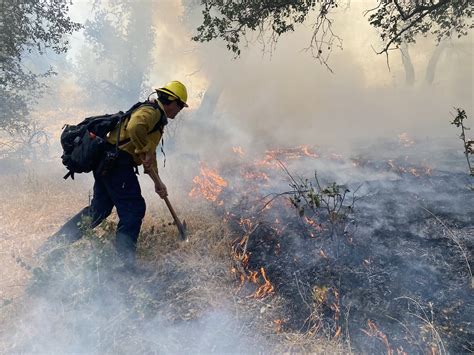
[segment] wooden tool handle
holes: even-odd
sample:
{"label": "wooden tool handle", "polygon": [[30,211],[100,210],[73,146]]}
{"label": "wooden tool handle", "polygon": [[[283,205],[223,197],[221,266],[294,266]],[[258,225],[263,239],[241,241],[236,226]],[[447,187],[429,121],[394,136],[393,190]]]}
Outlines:
{"label": "wooden tool handle", "polygon": [[176,213],[173,208],[167,196],[163,198],[172,216],[175,221],[179,221],[179,218],[178,218]]}
{"label": "wooden tool handle", "polygon": [[[185,228],[183,224],[178,217],[167,196],[163,198],[171,214],[178,229],[181,239],[185,241],[186,237],[185,232],[186,234]],[[156,182],[159,180],[159,176],[155,170],[151,169],[151,170],[145,172],[149,174],[153,181]]]}

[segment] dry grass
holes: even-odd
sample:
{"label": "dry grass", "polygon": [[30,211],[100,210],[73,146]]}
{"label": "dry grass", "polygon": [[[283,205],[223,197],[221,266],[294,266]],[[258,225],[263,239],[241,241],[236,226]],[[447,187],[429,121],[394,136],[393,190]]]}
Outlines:
{"label": "dry grass", "polygon": [[[283,316],[283,299],[275,295],[261,300],[249,297],[244,290],[239,289],[239,280],[231,273],[232,261],[230,254],[232,241],[235,237],[210,209],[204,211],[201,206],[195,210],[190,210],[185,213],[190,228],[189,242],[179,243],[178,234],[173,225],[168,233],[169,225],[160,233],[143,233],[139,247],[143,251],[155,250],[146,260],[151,262],[153,269],[157,274],[171,272],[170,268],[184,277],[174,280],[172,295],[164,308],[170,311],[165,315],[169,319],[191,320],[198,318],[210,309],[225,308],[240,325],[240,336],[245,339],[252,339],[252,343],[261,345],[260,350],[281,353],[303,352],[332,354],[347,353],[339,340],[323,339],[314,334],[306,333],[301,334],[284,332],[279,324]],[[152,221],[145,221],[144,227],[145,232],[147,225]]]}
{"label": "dry grass", "polygon": [[34,253],[44,240],[56,230],[67,217],[71,215],[87,202],[87,190],[81,185],[67,186],[61,181],[60,174],[57,178],[42,171],[31,167],[21,173],[12,175],[0,175],[0,183],[2,187],[0,194],[0,247],[1,253],[0,268],[9,272],[3,272],[0,281],[0,298],[5,299],[18,298],[29,278],[29,272],[19,265],[20,260],[30,263],[34,262]]}
{"label": "dry grass", "polygon": [[[231,242],[235,237],[212,208],[176,201],[180,214],[185,216],[189,230],[189,242],[180,242],[175,225],[169,225],[168,213],[157,198],[149,203],[139,242],[139,262],[144,273],[136,277],[118,277],[114,270],[108,270],[103,263],[108,257],[116,261],[106,232],[98,231],[100,238],[94,237],[63,248],[61,265],[48,269],[35,255],[35,251],[68,217],[76,212],[88,202],[88,181],[64,184],[58,175],[52,178],[48,170],[32,169],[24,174],[0,176],[3,189],[0,196],[1,208],[0,246],[2,251],[1,266],[4,271],[0,286],[1,294],[4,304],[0,309],[0,329],[4,335],[0,339],[0,347],[9,351],[57,352],[83,350],[90,350],[108,353],[175,352],[194,351],[193,341],[184,344],[172,330],[176,327],[184,332],[198,332],[201,323],[210,328],[211,338],[200,339],[199,344],[206,350],[244,352],[276,352],[347,353],[339,340],[321,339],[318,335],[286,333],[280,322],[284,319],[282,299],[274,295],[258,301],[239,289],[239,282],[232,273]],[[105,289],[115,290],[112,296],[122,303],[104,317],[92,304]],[[76,349],[70,344],[82,344],[75,319],[81,319],[95,327],[87,335],[87,348]],[[27,288],[39,284],[39,278],[31,270],[37,266],[50,275],[52,282],[47,289],[37,288],[32,294]],[[230,349],[221,344],[216,348],[217,339],[229,339],[238,341]],[[164,327],[167,341],[155,339],[156,334],[145,334]],[[212,328],[214,314],[219,314],[217,323],[222,322],[223,329]],[[44,337],[54,340],[44,346]]]}

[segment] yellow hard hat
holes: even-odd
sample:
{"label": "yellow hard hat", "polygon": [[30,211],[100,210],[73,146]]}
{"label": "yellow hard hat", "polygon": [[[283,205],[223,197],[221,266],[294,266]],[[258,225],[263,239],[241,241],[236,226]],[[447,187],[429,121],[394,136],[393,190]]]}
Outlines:
{"label": "yellow hard hat", "polygon": [[187,102],[186,104],[187,98],[187,90],[185,86],[179,81],[170,81],[164,86],[156,90],[170,95],[171,96],[181,101],[184,105],[184,107],[188,107]]}

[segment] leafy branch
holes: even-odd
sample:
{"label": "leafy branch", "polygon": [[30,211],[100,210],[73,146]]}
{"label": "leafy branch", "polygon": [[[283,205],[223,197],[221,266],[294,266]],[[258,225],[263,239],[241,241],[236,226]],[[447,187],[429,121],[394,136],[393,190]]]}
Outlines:
{"label": "leafy branch", "polygon": [[321,215],[321,213],[326,217],[331,227],[331,235],[334,235],[338,226],[345,223],[352,212],[357,198],[354,191],[350,200],[349,195],[350,191],[345,185],[341,185],[334,182],[326,186],[322,186],[317,174],[315,171],[314,182],[307,179],[301,179],[298,183],[292,176],[290,186],[293,190],[293,195],[289,198],[291,203],[298,211],[301,218],[310,211],[312,215],[318,214]]}
{"label": "leafy branch", "polygon": [[466,111],[460,108],[456,108],[457,114],[451,123],[452,124],[461,129],[460,139],[463,141],[464,150],[464,154],[468,165],[470,175],[474,177],[474,169],[472,165],[470,160],[470,156],[474,154],[474,140],[466,138],[466,131],[471,129],[464,125],[464,122],[467,118]]}
{"label": "leafy branch", "polygon": [[[225,40],[228,49],[237,57],[241,54],[241,40],[246,38],[247,34],[257,31],[259,40],[266,34],[273,48],[282,34],[295,31],[297,25],[309,20],[313,22],[313,31],[308,51],[332,72],[327,62],[334,46],[342,48],[342,40],[333,30],[333,12],[346,2],[350,6],[350,0],[245,0],[239,1],[201,0],[203,20],[197,28],[197,33],[192,39],[199,42],[206,42],[218,39]],[[398,48],[403,43],[414,43],[419,35],[426,36],[432,33],[437,42],[455,36],[459,37],[466,36],[474,26],[471,20],[474,11],[473,0],[418,0],[414,1],[398,0],[377,0],[377,5],[365,11],[364,15],[369,15],[368,20],[369,24],[378,31],[383,47],[376,54],[386,53],[388,59],[388,51]]]}
{"label": "leafy branch", "polygon": [[309,46],[306,50],[311,52],[313,56],[329,69],[328,62],[329,56],[334,46],[342,47],[342,40],[332,30],[333,21],[330,17],[331,11],[339,6],[340,0],[298,1],[289,0],[273,1],[241,1],[201,0],[203,20],[201,25],[197,27],[197,33],[192,39],[198,42],[208,42],[218,38],[224,40],[228,49],[237,57],[241,55],[241,43],[242,39],[246,40],[247,33],[257,31],[260,41],[264,38],[265,33],[269,34],[268,39],[271,49],[275,47],[280,36],[286,33],[295,31],[296,25],[303,23],[315,10],[316,14],[313,20],[313,33]]}

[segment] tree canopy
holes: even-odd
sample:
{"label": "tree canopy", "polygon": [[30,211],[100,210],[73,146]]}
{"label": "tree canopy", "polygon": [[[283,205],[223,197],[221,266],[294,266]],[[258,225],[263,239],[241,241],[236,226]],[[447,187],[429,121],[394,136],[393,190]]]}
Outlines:
{"label": "tree canopy", "polygon": [[[88,96],[110,107],[120,107],[124,109],[139,99],[144,90],[143,85],[148,78],[150,65],[153,61],[152,52],[155,44],[154,39],[153,11],[144,11],[143,3],[138,1],[118,0],[108,1],[107,0],[96,1],[93,16],[84,24],[85,30],[85,49],[78,62],[79,82],[88,92]],[[149,87],[145,90],[149,94]]]}
{"label": "tree canopy", "polygon": [[2,74],[0,80],[0,101],[2,109],[0,113],[0,129],[11,131],[18,130],[28,122],[29,105],[40,93],[43,87],[39,79],[52,73],[52,69],[41,72],[36,71],[32,63],[27,67],[26,63],[29,56],[41,55],[51,50],[57,53],[67,52],[68,44],[66,35],[72,33],[80,28],[80,24],[73,22],[68,15],[70,0],[11,0],[2,2],[0,9],[0,23],[1,29],[0,33],[1,47],[0,64]]}
{"label": "tree canopy", "polygon": [[[228,49],[238,56],[241,52],[241,42],[250,31],[256,31],[261,35],[266,34],[274,46],[282,34],[295,30],[295,25],[308,20],[313,21],[314,29],[309,48],[315,57],[326,65],[333,47],[342,44],[341,40],[333,30],[333,13],[336,8],[350,5],[350,0],[243,0],[239,1],[201,0],[203,19],[193,40],[203,42],[219,39],[225,40]],[[367,9],[368,21],[378,32],[384,46],[377,51],[380,55],[396,48],[402,43],[413,43],[417,36],[431,33],[436,36],[437,41],[454,36],[464,36],[474,26],[471,20],[474,6],[472,0],[376,0],[373,8]]]}

